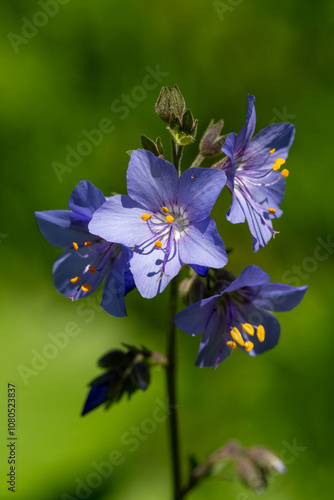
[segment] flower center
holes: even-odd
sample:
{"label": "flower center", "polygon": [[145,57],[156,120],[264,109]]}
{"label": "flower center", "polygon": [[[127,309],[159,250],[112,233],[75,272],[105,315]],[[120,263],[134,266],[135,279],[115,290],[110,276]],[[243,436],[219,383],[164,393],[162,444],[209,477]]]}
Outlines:
{"label": "flower center", "polygon": [[186,230],[189,225],[189,220],[186,213],[176,205],[169,208],[166,206],[161,207],[161,211],[149,214],[143,214],[141,218],[148,226],[152,234],[152,238],[150,240],[153,244],[153,251],[160,251],[164,253],[163,263],[160,272],[159,280],[165,275],[165,271],[169,256],[173,247],[173,243],[178,242],[185,233]]}
{"label": "flower center", "polygon": [[[262,342],[265,340],[265,328],[261,324],[257,326],[246,322],[245,321],[239,309],[230,294],[223,294],[217,305],[226,319],[228,330],[224,333],[221,347],[215,363],[214,368],[218,365],[221,354],[225,344],[234,351],[237,349],[237,346],[243,347],[246,352],[250,352],[254,347],[254,343],[248,337],[254,337],[255,333],[259,341]],[[240,330],[244,331],[242,334]]]}
{"label": "flower center", "polygon": [[93,243],[87,240],[81,247],[75,242],[73,242],[73,247],[79,257],[87,260],[87,264],[84,268],[81,274],[70,279],[70,282],[74,285],[80,283],[79,287],[76,288],[69,298],[73,300],[80,298],[82,292],[86,293],[90,292],[97,282],[101,280],[101,273],[105,274],[108,263],[110,263],[111,258],[115,258],[121,248],[119,246],[102,240]]}

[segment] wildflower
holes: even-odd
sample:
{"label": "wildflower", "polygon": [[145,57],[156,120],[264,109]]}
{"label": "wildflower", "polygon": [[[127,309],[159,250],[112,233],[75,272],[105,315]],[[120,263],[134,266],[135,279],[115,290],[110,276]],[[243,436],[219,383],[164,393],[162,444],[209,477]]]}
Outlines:
{"label": "wildflower", "polygon": [[221,169],[227,174],[227,186],[232,194],[232,203],[227,213],[227,219],[234,224],[244,222],[246,217],[253,239],[253,250],[257,251],[266,245],[269,240],[277,234],[272,225],[272,219],[280,217],[282,213],[280,207],[285,189],[285,178],[290,174],[286,168],[280,169],[284,164],[295,135],[294,125],[287,123],[276,123],[267,127],[252,138],[256,122],[254,101],[255,97],[249,94],[248,98],[246,123],[237,136],[233,133],[229,134],[221,150],[228,156],[227,161],[222,163]]}
{"label": "wildflower", "polygon": [[69,210],[58,210],[44,211],[35,213],[39,228],[45,239],[54,246],[66,249],[58,258],[53,267],[54,284],[58,292],[74,300],[91,295],[99,286],[104,278],[104,285],[101,305],[104,310],[113,316],[120,317],[126,316],[124,301],[124,295],[134,288],[134,282],[128,266],[128,261],[131,256],[131,250],[121,245],[107,241],[89,232],[88,226],[93,214],[106,200],[105,196],[88,181],[81,181],[74,190],[69,200]]}
{"label": "wildflower", "polygon": [[196,364],[201,367],[208,366],[215,367],[229,356],[237,347],[252,356],[256,356],[274,347],[278,342],[280,334],[280,325],[277,318],[268,311],[282,312],[290,311],[299,304],[307,290],[307,286],[297,287],[276,283],[269,283],[270,276],[257,266],[251,265],[244,270],[239,277],[233,280],[223,281],[217,284],[222,290],[208,298],[199,301],[177,314],[174,319],[176,325],[190,335],[197,335],[204,331],[200,345],[199,354]]}
{"label": "wildflower", "polygon": [[183,263],[198,266],[219,268],[225,266],[227,259],[224,244],[217,231],[215,221],[208,216],[226,180],[225,174],[219,170],[196,168],[187,169],[178,179],[176,168],[167,161],[157,157],[149,151],[138,150],[132,153],[127,173],[128,196],[120,195],[110,198],[94,214],[89,226],[89,230],[103,238],[120,243],[129,247],[134,247],[130,267],[136,286],[143,297],[150,298],[163,291],[171,279],[177,275]]}

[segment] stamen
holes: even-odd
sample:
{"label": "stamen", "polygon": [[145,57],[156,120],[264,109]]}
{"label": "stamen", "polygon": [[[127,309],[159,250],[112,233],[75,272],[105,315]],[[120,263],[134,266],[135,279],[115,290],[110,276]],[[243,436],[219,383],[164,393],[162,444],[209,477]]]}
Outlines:
{"label": "stamen", "polygon": [[168,208],[164,206],[163,208],[162,206],[162,211],[165,213],[169,213],[169,209]]}
{"label": "stamen", "polygon": [[254,345],[251,341],[247,341],[244,346],[246,351],[247,352],[251,351],[253,349]]}
{"label": "stamen", "polygon": [[239,330],[235,327],[231,330],[231,332],[230,333],[232,337],[239,345],[244,346],[245,344],[245,343]]}
{"label": "stamen", "polygon": [[91,285],[90,286],[87,282],[85,285],[84,283],[81,287],[81,289],[85,292],[90,292],[92,288]]}
{"label": "stamen", "polygon": [[194,179],[194,176],[192,174],[191,179]]}
{"label": "stamen", "polygon": [[254,329],[252,325],[248,323],[244,323],[246,324],[242,324],[242,327],[245,332],[249,335],[254,335]]}
{"label": "stamen", "polygon": [[79,247],[77,243],[75,242],[73,242],[73,246],[74,250],[76,250],[77,251]]}
{"label": "stamen", "polygon": [[174,217],[170,215],[168,215],[166,216],[166,220],[168,223],[172,223],[174,221]]}
{"label": "stamen", "polygon": [[92,245],[92,242],[88,241],[87,240],[84,244],[85,247],[88,247]]}
{"label": "stamen", "polygon": [[279,170],[281,166],[285,163],[285,160],[281,158],[277,158],[272,168],[273,168],[274,171]]}
{"label": "stamen", "polygon": [[94,273],[95,271],[95,267],[91,265],[88,266],[89,272]]}
{"label": "stamen", "polygon": [[281,173],[282,176],[286,178],[287,177],[289,176],[289,170],[287,169],[283,169]]}
{"label": "stamen", "polygon": [[270,214],[275,214],[276,213],[276,209],[274,208],[269,208],[268,211]]}
{"label": "stamen", "polygon": [[163,244],[162,243],[161,241],[157,240],[155,243],[155,247],[157,248],[161,248]]}
{"label": "stamen", "polygon": [[259,341],[262,342],[264,341],[265,337],[265,330],[263,326],[261,325],[259,325],[257,329],[257,336]]}
{"label": "stamen", "polygon": [[237,348],[237,346],[235,342],[233,341],[229,341],[225,343],[227,344],[226,345],[231,348],[233,349],[231,350],[236,350]]}
{"label": "stamen", "polygon": [[271,154],[273,154],[274,153],[276,149],[274,148],[268,152]]}
{"label": "stamen", "polygon": [[143,221],[147,221],[151,219],[153,215],[154,214],[143,214],[141,217],[141,218]]}
{"label": "stamen", "polygon": [[80,282],[81,278],[78,276],[75,277],[71,279],[70,278],[71,283],[75,284],[76,283]]}

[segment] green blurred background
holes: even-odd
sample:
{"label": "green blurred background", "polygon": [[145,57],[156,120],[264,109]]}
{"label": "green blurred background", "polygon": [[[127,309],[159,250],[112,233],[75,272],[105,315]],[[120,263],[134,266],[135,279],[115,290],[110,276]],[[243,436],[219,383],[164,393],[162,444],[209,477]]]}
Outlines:
{"label": "green blurred background", "polygon": [[[220,2],[157,2],[65,0],[49,3],[49,14],[41,14],[44,1],[1,0],[0,142],[2,155],[0,248],[2,284],[1,289],[1,395],[0,497],[7,498],[6,403],[7,382],[17,385],[17,498],[26,500],[78,498],[132,500],[170,499],[169,469],[165,423],[157,423],[151,434],[143,433],[136,450],[124,444],[124,435],[135,426],[145,426],[156,408],[165,402],[164,372],[155,371],[150,390],[105,412],[100,408],[84,418],[79,416],[87,390],[86,384],[99,373],[95,363],[102,354],[123,342],[142,344],[162,352],[165,347],[165,323],[168,292],[147,302],[135,291],[126,299],[129,318],[117,321],[99,309],[97,299],[85,302],[85,316],[79,313],[78,305],[56,294],[50,270],[59,251],[46,243],[38,231],[33,211],[64,208],[76,183],[87,178],[105,193],[126,191],[127,150],[140,148],[139,134],[161,135],[169,153],[169,140],[163,124],[154,113],[154,104],[161,86],[178,84],[195,116],[200,119],[199,132],[203,132],[211,118],[225,118],[225,132],[239,131],[245,120],[247,92],[256,95],[257,132],[272,122],[291,121],[298,132],[287,163],[290,170],[283,207],[284,216],[274,224],[280,235],[258,254],[251,254],[251,238],[246,224],[231,226],[224,217],[231,198],[225,190],[213,211],[226,246],[234,248],[228,267],[237,274],[248,264],[258,264],[277,281],[310,286],[303,303],[294,312],[279,315],[283,334],[278,348],[254,359],[238,352],[216,370],[195,368],[198,341],[179,331],[179,391],[183,457],[195,451],[201,460],[232,437],[247,445],[262,444],[284,455],[289,467],[288,475],[275,478],[262,499],[332,499],[333,443],[332,292],[333,246],[319,251],[319,242],[333,239],[332,188],[333,181],[332,144],[329,134],[333,111],[333,1],[296,0],[228,0]],[[113,121],[114,130],[59,178],[54,171],[54,162],[65,164],[68,147],[76,149],[85,137],[82,131],[96,129],[104,118]],[[216,480],[201,486],[188,499],[251,499],[257,496],[233,480],[225,484]],[[80,332],[38,370],[22,378],[21,371],[32,367],[32,358],[51,343],[49,335],[63,332],[68,322],[75,322]],[[123,461],[98,488],[91,473],[117,449]],[[127,111],[118,109],[122,94],[133,94]],[[198,147],[195,142],[185,153],[185,166],[195,157]],[[145,76],[158,67],[164,74],[159,82]],[[148,80],[152,89],[137,90]],[[291,454],[293,444],[299,448]]]}

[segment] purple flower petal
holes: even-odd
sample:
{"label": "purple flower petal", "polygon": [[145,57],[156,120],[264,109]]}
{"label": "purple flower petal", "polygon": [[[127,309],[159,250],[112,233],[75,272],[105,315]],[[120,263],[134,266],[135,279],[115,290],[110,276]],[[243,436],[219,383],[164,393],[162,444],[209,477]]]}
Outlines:
{"label": "purple flower petal", "polygon": [[254,133],[256,121],[256,116],[254,103],[255,101],[255,97],[249,94],[247,100],[247,104],[246,123],[238,135],[236,141],[236,151],[238,154],[249,141]]}
{"label": "purple flower petal", "polygon": [[85,402],[84,407],[81,414],[83,416],[96,408],[106,401],[107,401],[108,397],[109,389],[109,384],[105,383],[104,385],[92,385],[89,392],[88,396]]}
{"label": "purple flower petal", "polygon": [[106,201],[105,197],[101,191],[88,181],[80,181],[72,193],[68,204],[70,209],[77,214],[79,214],[82,218],[86,218],[88,222],[96,210]]}
{"label": "purple flower petal", "polygon": [[115,317],[123,317],[127,316],[124,300],[124,297],[126,293],[125,284],[125,275],[128,271],[128,265],[125,257],[122,251],[120,251],[113,263],[107,275],[104,283],[102,300],[101,302],[101,306],[106,312]]}
{"label": "purple flower petal", "polygon": [[181,329],[190,335],[194,336],[202,333],[205,329],[215,308],[217,302],[219,298],[219,295],[216,295],[209,298],[199,301],[180,312],[174,317],[174,323]]}
{"label": "purple flower petal", "polygon": [[193,265],[190,265],[190,266],[198,275],[202,277],[206,277],[209,271],[209,267]]}
{"label": "purple flower petal", "polygon": [[277,283],[269,283],[261,286],[256,299],[254,303],[257,307],[266,309],[277,312],[285,312],[294,309],[302,300],[307,290],[307,286],[296,287],[289,285]]}
{"label": "purple flower petal", "polygon": [[191,221],[200,221],[206,219],[209,215],[220,193],[226,182],[226,175],[221,170],[200,168],[192,168],[184,171],[179,180],[178,193],[179,206],[185,210]]}
{"label": "purple flower petal", "polygon": [[[141,295],[145,298],[152,298],[156,295],[164,290],[173,277],[177,275],[181,267],[182,263],[180,259],[178,247],[173,240],[171,242],[170,251],[166,260],[164,268],[165,255],[163,248],[156,248],[154,242],[150,242],[139,246],[134,249],[133,257],[130,262],[130,269],[133,275],[135,283]],[[162,273],[163,266],[164,269]]]}
{"label": "purple flower petal", "polygon": [[253,287],[263,285],[268,283],[270,279],[270,276],[257,266],[253,265],[250,265],[243,270],[239,277],[238,277],[225,289],[223,293],[227,293],[232,292],[244,287]]}
{"label": "purple flower petal", "polygon": [[128,194],[133,200],[154,212],[160,211],[164,205],[170,210],[176,203],[176,198],[178,179],[177,171],[173,165],[167,161],[157,157],[151,152],[144,150],[137,150],[132,153],[127,173],[127,188]]}
{"label": "purple flower petal", "polygon": [[207,325],[201,340],[198,357],[196,362],[196,366],[201,367],[216,367],[218,363],[220,363],[226,359],[231,353],[232,349],[226,345],[227,336],[227,325],[222,315],[216,310],[214,310]]}
{"label": "purple flower petal", "polygon": [[217,231],[215,221],[209,217],[201,222],[192,223],[186,230],[186,233],[179,240],[180,257],[183,262],[188,264],[218,268],[224,267],[228,261],[223,241]]}
{"label": "purple flower petal", "polygon": [[[255,326],[262,325],[265,330],[265,338],[263,342],[260,342],[257,337],[256,332],[249,340],[254,344],[254,348],[247,354],[254,356],[261,354],[277,345],[280,335],[280,325],[276,317],[264,309],[256,308],[254,304],[245,306],[243,317],[244,316],[245,321]],[[239,347],[245,351],[244,347]]]}
{"label": "purple flower petal", "polygon": [[132,200],[129,196],[123,195],[117,195],[106,201],[95,213],[88,227],[90,232],[99,236],[110,242],[116,242],[131,247],[135,246],[152,237],[152,234],[147,223],[140,218],[143,214],[147,213],[147,209],[143,207],[138,203]]}
{"label": "purple flower petal", "polygon": [[227,213],[226,217],[232,224],[243,223],[245,220],[245,214],[242,205],[239,201],[239,196],[234,192],[232,196],[232,202],[230,207]]}
{"label": "purple flower petal", "polygon": [[72,247],[72,243],[75,242],[81,245],[86,241],[91,239],[87,227],[87,221],[84,220],[73,222],[73,214],[67,210],[53,210],[47,211],[35,212],[36,219],[40,230],[43,236],[47,241],[47,242],[56,247],[63,248],[67,248]]}
{"label": "purple flower petal", "polygon": [[272,237],[272,223],[269,217],[269,213],[265,216],[261,214],[256,206],[253,201],[242,194],[238,192],[237,195],[239,204],[242,208],[248,223],[250,231],[253,237],[253,251],[256,252],[260,249],[264,247]]}

